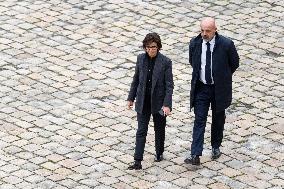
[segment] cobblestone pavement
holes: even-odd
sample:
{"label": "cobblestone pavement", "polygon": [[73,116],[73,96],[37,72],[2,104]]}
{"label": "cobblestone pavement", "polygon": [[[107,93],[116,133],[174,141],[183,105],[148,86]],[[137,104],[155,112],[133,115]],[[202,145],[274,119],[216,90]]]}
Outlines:
{"label": "cobblestone pavement", "polygon": [[[282,0],[225,0],[221,1],[181,0],[111,0],[107,1],[93,0],[0,0],[0,99],[0,189],[22,188],[27,189],[40,189],[139,188],[195,188],[199,189],[206,188],[218,189],[227,188],[261,188],[280,189],[284,187],[284,100],[283,74],[284,56],[284,8]],[[216,161],[210,160],[210,126],[206,127],[205,150],[200,167],[194,167],[183,163],[184,158],[189,154],[192,130],[193,113],[188,111],[191,68],[188,63],[188,43],[190,38],[198,34],[200,18],[210,16],[216,17],[220,34],[226,35],[234,40],[241,58],[241,64],[234,77],[234,98],[232,106],[228,109],[224,141],[221,149],[224,154]],[[162,36],[163,53],[172,59],[175,85],[174,93],[173,114],[168,120],[166,135],[165,161],[154,163],[154,134],[152,122],[148,133],[143,170],[139,171],[126,170],[129,163],[133,161],[134,144],[136,126],[135,111],[126,110],[126,99],[137,55],[142,52],[141,42],[147,32],[157,32]]]}

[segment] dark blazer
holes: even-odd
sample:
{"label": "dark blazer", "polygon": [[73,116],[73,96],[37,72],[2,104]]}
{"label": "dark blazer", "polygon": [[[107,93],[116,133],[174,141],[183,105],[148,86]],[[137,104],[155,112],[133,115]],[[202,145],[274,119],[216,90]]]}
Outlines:
{"label": "dark blazer", "polygon": [[[152,76],[151,100],[151,113],[157,113],[163,106],[168,107],[172,110],[172,96],[174,85],[173,81],[172,66],[172,62],[170,59],[158,52],[155,63]],[[148,71],[147,66],[147,57],[146,52],[137,56],[137,59],[135,71],[127,100],[130,101],[134,101],[136,98],[135,107],[135,112],[142,113],[144,102],[146,86],[147,74]]]}
{"label": "dark blazer", "polygon": [[[234,44],[232,40],[220,35],[216,31],[215,44],[213,49],[212,58],[212,68],[213,78],[215,86],[216,111],[221,111],[225,109],[230,106],[232,99],[232,76],[235,71],[239,66],[239,57]],[[189,46],[189,62],[193,68],[191,85],[190,100],[190,110],[194,105],[194,99],[196,84],[199,79],[199,75],[201,67],[201,62],[202,42],[203,40],[200,34],[191,40]]]}

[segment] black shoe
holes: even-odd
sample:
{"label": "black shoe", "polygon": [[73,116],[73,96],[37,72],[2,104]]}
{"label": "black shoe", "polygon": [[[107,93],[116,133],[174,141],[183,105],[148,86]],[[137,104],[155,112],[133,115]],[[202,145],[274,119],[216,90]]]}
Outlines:
{"label": "black shoe", "polygon": [[219,148],[213,148],[212,151],[212,157],[210,158],[214,159],[217,159],[221,156],[221,152]]}
{"label": "black shoe", "polygon": [[141,161],[135,161],[134,164],[129,166],[128,169],[131,170],[138,170],[142,169]]}
{"label": "black shoe", "polygon": [[191,155],[191,157],[185,159],[184,161],[186,164],[199,165],[200,165],[200,160],[199,156],[195,155]]}
{"label": "black shoe", "polygon": [[157,155],[155,156],[155,160],[153,161],[158,162],[159,162],[163,160],[163,155],[161,154],[162,155]]}

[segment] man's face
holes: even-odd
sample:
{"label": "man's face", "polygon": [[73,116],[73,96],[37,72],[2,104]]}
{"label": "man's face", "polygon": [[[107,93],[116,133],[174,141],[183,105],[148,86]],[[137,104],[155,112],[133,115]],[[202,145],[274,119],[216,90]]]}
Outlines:
{"label": "man's face", "polygon": [[209,41],[215,36],[216,28],[215,26],[209,23],[201,23],[200,28],[201,26],[201,35],[204,40],[208,42]]}
{"label": "man's face", "polygon": [[146,51],[148,55],[152,58],[153,58],[157,55],[158,49],[157,43],[156,42],[152,42],[146,45]]}

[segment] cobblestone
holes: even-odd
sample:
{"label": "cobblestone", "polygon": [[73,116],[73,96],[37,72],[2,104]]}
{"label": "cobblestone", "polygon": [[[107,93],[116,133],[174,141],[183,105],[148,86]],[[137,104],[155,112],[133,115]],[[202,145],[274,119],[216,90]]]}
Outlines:
{"label": "cobblestone", "polygon": [[[23,188],[28,189],[61,188],[95,189],[130,188],[210,188],[215,189],[226,188],[283,188],[283,170],[284,144],[283,130],[284,126],[283,77],[284,48],[283,29],[284,5],[279,1],[193,1],[171,0],[164,1],[142,0],[116,0],[104,1],[86,0],[80,1],[68,0],[14,1],[0,1],[0,82],[0,148],[0,189]],[[233,103],[227,111],[224,142],[222,148],[223,155],[216,161],[210,160],[210,128],[206,127],[204,154],[201,158],[201,166],[197,168],[182,163],[190,148],[194,113],[189,111],[189,97],[191,70],[188,60],[188,41],[199,32],[199,20],[205,16],[216,16],[218,32],[232,38],[236,45],[240,56],[240,66],[233,78]],[[175,85],[173,100],[173,112],[167,121],[165,160],[158,163],[154,161],[154,135],[152,123],[150,124],[142,170],[138,171],[125,170],[133,159],[136,124],[135,112],[126,110],[125,102],[134,70],[137,55],[142,52],[141,42],[147,32],[156,32],[161,35],[163,47],[161,52],[172,59]]]}

